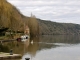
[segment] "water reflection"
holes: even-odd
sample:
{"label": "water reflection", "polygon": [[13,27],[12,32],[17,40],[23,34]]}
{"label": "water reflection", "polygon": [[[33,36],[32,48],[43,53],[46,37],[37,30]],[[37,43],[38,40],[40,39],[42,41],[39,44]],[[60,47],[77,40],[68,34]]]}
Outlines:
{"label": "water reflection", "polygon": [[[29,40],[22,42],[12,41],[14,42],[5,42],[1,44],[0,45],[0,51],[3,52],[9,52],[11,48],[12,50],[13,48],[13,52],[17,54],[21,54],[22,56],[22,60],[25,60],[25,58],[29,57],[33,60],[54,60],[52,59],[56,60],[60,60],[62,58],[63,55],[65,57],[61,60],[73,60],[71,58],[75,56],[78,56],[74,58],[79,58],[80,54],[78,54],[80,49],[79,50],[80,43],[79,45],[80,41],[80,37],[79,36],[71,35],[73,36],[69,35],[65,36],[67,35],[54,35],[52,36],[45,36],[35,37],[30,40]],[[29,43],[32,41],[33,41],[33,43]],[[60,59],[58,59],[59,57]]]}
{"label": "water reflection", "polygon": [[55,43],[70,43],[68,44],[72,43],[71,44],[75,43],[73,44],[78,43],[80,43],[80,39],[79,35],[53,35],[51,36],[41,36],[40,41],[42,42]]}
{"label": "water reflection", "polygon": [[[67,35],[63,36],[65,35],[57,35],[59,36],[55,35],[53,36],[41,36],[38,40],[40,41],[36,41],[37,39],[33,39],[37,42],[34,43],[32,47],[30,46],[29,45],[30,51],[29,49],[30,53],[26,53],[25,56],[24,54],[22,60],[25,60],[25,58],[30,57],[31,59],[32,60],[54,60],[52,59],[57,60],[79,60],[80,58],[79,59],[80,54],[77,53],[80,53],[79,49],[80,51],[80,48],[77,46],[80,46],[79,42],[80,44],[80,40],[79,36],[71,35],[73,36],[69,35],[65,36]],[[35,49],[35,53],[34,54],[34,49]],[[35,47],[37,48],[36,50]],[[37,45],[34,45],[35,44]]]}

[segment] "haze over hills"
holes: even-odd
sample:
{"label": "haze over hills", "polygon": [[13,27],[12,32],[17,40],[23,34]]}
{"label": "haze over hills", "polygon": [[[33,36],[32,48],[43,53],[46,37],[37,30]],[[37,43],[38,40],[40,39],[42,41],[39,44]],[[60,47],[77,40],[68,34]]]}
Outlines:
{"label": "haze over hills", "polygon": [[31,17],[28,17],[21,14],[17,8],[9,3],[5,0],[0,0],[0,28],[4,27],[7,28],[11,29],[13,31],[19,31],[17,30],[22,31],[24,31],[24,24],[29,26],[30,30],[30,35],[35,36],[39,34],[44,35],[48,35],[63,34],[79,34],[80,32],[80,25],[76,24],[64,23],[60,23],[48,21],[43,21],[45,20],[38,19],[33,15],[31,13]]}

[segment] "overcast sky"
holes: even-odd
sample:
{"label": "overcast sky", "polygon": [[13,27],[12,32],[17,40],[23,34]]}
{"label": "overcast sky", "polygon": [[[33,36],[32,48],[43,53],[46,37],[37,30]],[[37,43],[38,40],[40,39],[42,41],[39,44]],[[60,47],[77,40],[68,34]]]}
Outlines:
{"label": "overcast sky", "polygon": [[8,0],[8,1],[19,9],[21,13],[27,16],[30,16],[32,11],[32,15],[33,14],[38,18],[42,19],[47,20],[58,22],[73,23],[75,23],[80,24],[80,0]]}

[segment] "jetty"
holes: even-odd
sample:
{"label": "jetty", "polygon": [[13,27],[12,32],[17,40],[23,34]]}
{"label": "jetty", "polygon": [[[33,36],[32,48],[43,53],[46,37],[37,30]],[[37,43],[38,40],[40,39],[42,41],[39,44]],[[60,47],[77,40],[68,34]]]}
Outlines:
{"label": "jetty", "polygon": [[21,59],[22,56],[19,54],[14,54],[10,55],[10,53],[6,53],[0,52],[0,60],[6,60],[10,59],[8,60],[13,59]]}

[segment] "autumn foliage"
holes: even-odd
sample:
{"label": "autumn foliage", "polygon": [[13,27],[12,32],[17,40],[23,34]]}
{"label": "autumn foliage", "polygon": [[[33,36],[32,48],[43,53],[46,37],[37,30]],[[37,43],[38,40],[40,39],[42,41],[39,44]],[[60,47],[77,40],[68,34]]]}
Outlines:
{"label": "autumn foliage", "polygon": [[38,31],[39,33],[38,28],[38,20],[37,22],[36,17],[30,16],[32,17],[27,17],[21,14],[17,8],[16,10],[16,7],[12,5],[8,2],[5,0],[0,0],[0,28],[5,27],[6,29],[6,27],[10,29],[8,30],[16,31],[14,32],[19,31],[24,32],[24,24],[28,26],[30,30],[30,34],[31,36],[35,36],[38,35]]}

